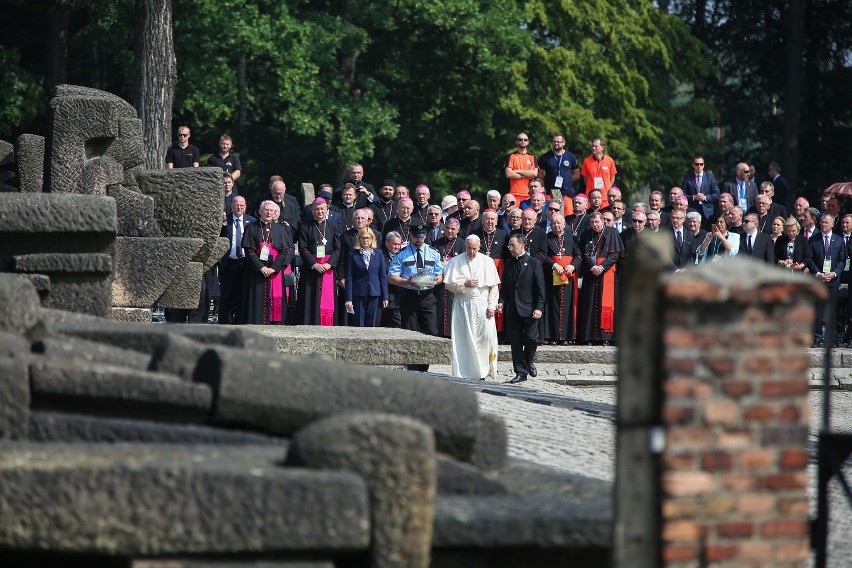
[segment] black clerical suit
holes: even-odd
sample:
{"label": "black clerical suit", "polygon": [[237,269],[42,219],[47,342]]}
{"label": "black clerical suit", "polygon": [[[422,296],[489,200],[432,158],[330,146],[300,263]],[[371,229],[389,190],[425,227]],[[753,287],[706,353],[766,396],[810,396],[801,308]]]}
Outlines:
{"label": "black clerical suit", "polygon": [[541,262],[527,253],[518,258],[511,257],[507,260],[499,295],[501,305],[502,304],[509,336],[516,379],[525,380],[527,376],[535,373],[533,364],[539,337],[539,319],[531,317],[536,310],[543,314],[545,304],[543,271]]}

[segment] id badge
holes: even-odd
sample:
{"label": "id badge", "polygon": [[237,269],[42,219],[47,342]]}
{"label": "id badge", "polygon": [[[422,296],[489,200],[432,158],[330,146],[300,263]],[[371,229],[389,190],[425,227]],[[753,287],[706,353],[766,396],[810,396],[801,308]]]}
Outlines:
{"label": "id badge", "polygon": [[604,181],[602,177],[595,177],[594,180],[594,189],[603,190],[604,188]]}
{"label": "id badge", "polygon": [[831,260],[830,258],[826,258],[823,264],[823,268],[822,273],[826,274],[831,272]]}
{"label": "id badge", "polygon": [[557,176],[555,180],[554,186],[559,189],[561,189],[563,185],[563,177],[561,176]]}
{"label": "id badge", "polygon": [[845,266],[845,271],[849,271],[850,269],[850,258],[847,258]]}
{"label": "id badge", "polygon": [[316,256],[318,258],[326,256],[326,249],[325,245],[317,245]]}
{"label": "id badge", "polygon": [[270,246],[267,244],[263,244],[261,250],[259,257],[261,261],[267,261],[269,260],[270,250]]}

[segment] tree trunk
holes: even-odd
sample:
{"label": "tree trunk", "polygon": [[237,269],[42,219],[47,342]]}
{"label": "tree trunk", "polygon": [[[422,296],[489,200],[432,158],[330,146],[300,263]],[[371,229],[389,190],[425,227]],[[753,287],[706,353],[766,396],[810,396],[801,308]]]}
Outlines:
{"label": "tree trunk", "polygon": [[47,74],[47,82],[48,90],[59,84],[67,83],[68,42],[69,11],[67,6],[55,0],[51,0],[49,11],[48,57]]}
{"label": "tree trunk", "polygon": [[136,64],[135,91],[135,105],[142,124],[144,163],[145,169],[162,169],[165,165],[165,154],[171,139],[171,125],[174,90],[177,77],[172,28],[172,0],[136,0],[135,5],[136,14],[135,49]]}
{"label": "tree trunk", "polygon": [[788,35],[786,99],[784,103],[784,128],[782,158],[783,173],[788,182],[789,190],[788,203],[792,204],[797,196],[803,194],[799,187],[799,133],[801,118],[802,86],[804,47],[804,0],[791,0],[789,4],[788,20],[789,24]]}

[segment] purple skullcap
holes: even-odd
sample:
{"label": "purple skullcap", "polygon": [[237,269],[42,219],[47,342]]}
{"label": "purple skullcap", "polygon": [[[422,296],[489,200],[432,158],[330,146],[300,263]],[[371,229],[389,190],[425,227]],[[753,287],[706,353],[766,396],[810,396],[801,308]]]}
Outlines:
{"label": "purple skullcap", "polygon": [[459,191],[457,195],[459,196],[463,195],[463,194],[468,196],[469,197],[470,197],[470,193],[468,190],[464,189],[463,189]]}
{"label": "purple skullcap", "polygon": [[321,197],[318,197],[314,200],[313,205],[326,203],[326,201],[325,199]]}
{"label": "purple skullcap", "polygon": [[422,187],[427,189],[428,191],[429,187],[425,184],[421,184],[423,183],[416,185],[415,192],[418,188],[419,189]]}

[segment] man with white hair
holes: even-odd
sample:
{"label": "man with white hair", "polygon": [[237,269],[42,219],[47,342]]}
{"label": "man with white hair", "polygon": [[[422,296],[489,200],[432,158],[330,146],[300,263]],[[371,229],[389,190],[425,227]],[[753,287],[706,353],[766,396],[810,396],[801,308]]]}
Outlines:
{"label": "man with white hair", "polygon": [[477,235],[469,235],[465,242],[466,254],[457,256],[450,260],[445,270],[444,281],[447,288],[454,294],[452,328],[452,375],[456,377],[496,380],[497,374],[496,367],[498,346],[495,316],[499,295],[500,280],[494,263],[486,256],[480,253],[481,241]]}

